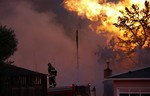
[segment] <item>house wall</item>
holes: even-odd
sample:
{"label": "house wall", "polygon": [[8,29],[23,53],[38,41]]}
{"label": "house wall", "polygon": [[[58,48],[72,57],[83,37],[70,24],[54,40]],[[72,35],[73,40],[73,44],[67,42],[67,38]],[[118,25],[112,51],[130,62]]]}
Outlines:
{"label": "house wall", "polygon": [[28,74],[26,75],[10,76],[6,79],[4,89],[3,87],[3,91],[2,96],[47,96],[47,75],[45,74],[39,74],[31,75],[33,74]]}
{"label": "house wall", "polygon": [[113,96],[113,90],[114,92],[113,87],[113,81],[111,80],[105,80],[104,82],[103,80],[104,87],[104,91],[103,96]]}
{"label": "house wall", "polygon": [[114,96],[117,96],[117,89],[123,87],[130,88],[128,87],[132,88],[135,87],[133,88],[138,88],[139,87],[143,88],[147,87],[150,88],[150,80],[114,80]]}

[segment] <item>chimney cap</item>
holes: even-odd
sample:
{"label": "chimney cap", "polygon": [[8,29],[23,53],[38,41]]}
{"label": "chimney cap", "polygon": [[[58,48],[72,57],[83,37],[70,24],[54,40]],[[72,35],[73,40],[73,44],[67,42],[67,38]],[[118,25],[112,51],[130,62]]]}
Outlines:
{"label": "chimney cap", "polygon": [[110,62],[106,62],[107,66],[107,67],[104,71],[104,78],[107,78],[112,75],[112,71],[109,67]]}
{"label": "chimney cap", "polygon": [[111,69],[109,67],[110,62],[108,61],[106,62],[107,66],[107,69]]}

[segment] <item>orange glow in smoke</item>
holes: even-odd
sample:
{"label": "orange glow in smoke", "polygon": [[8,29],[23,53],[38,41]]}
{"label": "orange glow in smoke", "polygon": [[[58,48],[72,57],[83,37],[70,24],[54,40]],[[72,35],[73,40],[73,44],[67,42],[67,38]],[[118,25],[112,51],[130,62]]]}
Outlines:
{"label": "orange glow in smoke", "polygon": [[[89,20],[94,23],[99,24],[97,25],[89,25],[89,26],[91,29],[96,31],[96,33],[99,33],[103,31],[108,32],[110,32],[122,38],[123,38],[123,31],[121,31],[116,27],[112,24],[117,22],[118,16],[121,16],[121,13],[118,11],[123,10],[121,11],[125,10],[125,7],[131,8],[132,4],[135,4],[139,6],[139,9],[143,9],[144,8],[144,4],[145,0],[120,0],[120,1],[116,3],[110,2],[108,2],[104,0],[65,0],[64,3],[64,7],[68,10],[74,12],[76,12],[79,17],[85,18]],[[134,45],[132,46],[136,46],[138,45]],[[148,0],[146,1],[150,1],[150,0]],[[141,35],[140,33],[139,35]]]}

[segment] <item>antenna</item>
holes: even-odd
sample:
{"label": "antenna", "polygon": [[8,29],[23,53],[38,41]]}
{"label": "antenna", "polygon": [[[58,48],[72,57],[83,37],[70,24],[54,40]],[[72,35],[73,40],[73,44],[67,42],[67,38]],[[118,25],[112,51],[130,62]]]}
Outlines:
{"label": "antenna", "polygon": [[76,43],[77,55],[77,69],[79,69],[79,54],[78,41],[78,30],[76,30]]}
{"label": "antenna", "polygon": [[[37,66],[38,68],[37,63],[37,59],[35,49],[35,47],[33,47],[32,50],[32,58],[35,69],[36,73],[38,71]],[[33,45],[35,45],[35,41],[32,41]],[[34,39],[33,38],[33,40],[34,40]]]}
{"label": "antenna", "polygon": [[33,62],[35,66],[35,71],[37,72],[38,71],[37,68],[36,55],[34,50],[33,53]]}

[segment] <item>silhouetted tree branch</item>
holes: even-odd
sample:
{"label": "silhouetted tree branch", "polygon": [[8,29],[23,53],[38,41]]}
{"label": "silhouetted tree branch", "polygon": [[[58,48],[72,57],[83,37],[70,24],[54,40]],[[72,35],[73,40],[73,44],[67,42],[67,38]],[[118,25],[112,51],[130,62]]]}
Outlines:
{"label": "silhouetted tree branch", "polygon": [[140,48],[144,47],[145,49],[146,47],[149,48],[150,46],[149,47],[150,41],[150,30],[149,32],[150,26],[150,5],[148,1],[145,1],[145,8],[144,8],[141,10],[138,6],[133,4],[131,8],[130,9],[126,7],[125,6],[125,11],[120,11],[122,14],[122,16],[118,17],[118,22],[113,24],[121,30],[124,30],[123,38],[118,37],[119,41],[118,45],[121,47],[128,46],[130,46],[130,48],[128,48],[128,52],[130,53],[134,52],[135,48],[138,46]]}
{"label": "silhouetted tree branch", "polygon": [[6,26],[0,26],[0,61],[4,61],[10,57],[10,56],[14,54],[14,53],[17,49],[17,41],[16,36],[14,32],[15,31],[10,28],[6,28]]}
{"label": "silhouetted tree branch", "polygon": [[7,60],[10,56],[14,54],[14,53],[17,49],[17,41],[16,36],[14,32],[15,31],[10,28],[6,28],[6,26],[0,26],[0,96],[2,96],[3,89],[6,77],[6,73],[5,70],[6,72],[5,64],[11,63],[11,61],[7,61]]}

